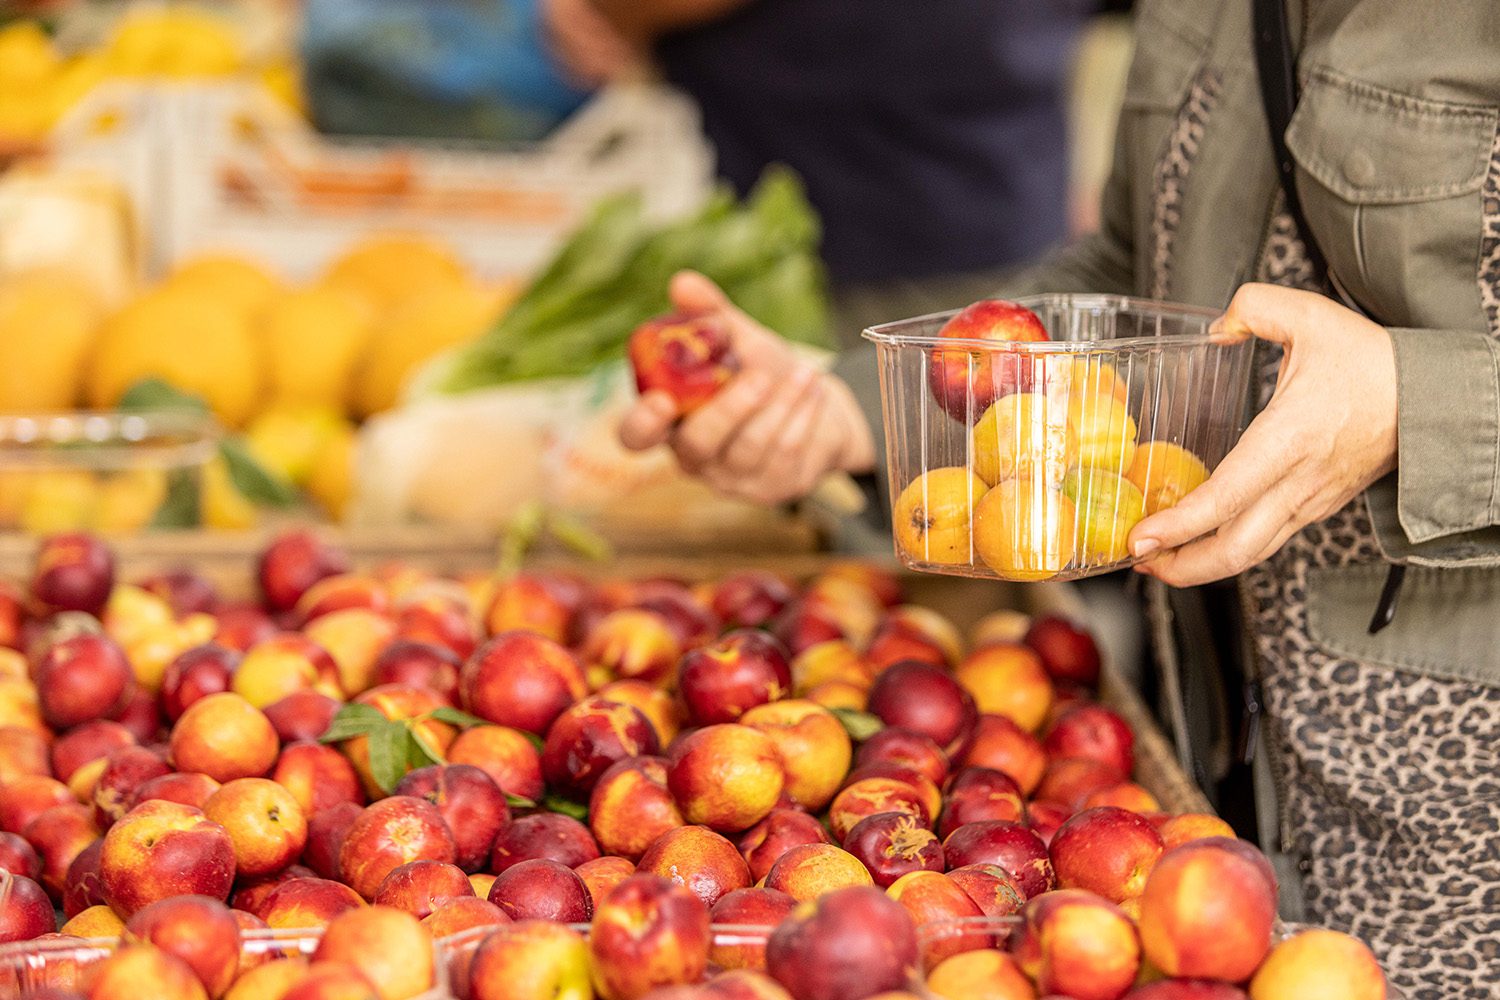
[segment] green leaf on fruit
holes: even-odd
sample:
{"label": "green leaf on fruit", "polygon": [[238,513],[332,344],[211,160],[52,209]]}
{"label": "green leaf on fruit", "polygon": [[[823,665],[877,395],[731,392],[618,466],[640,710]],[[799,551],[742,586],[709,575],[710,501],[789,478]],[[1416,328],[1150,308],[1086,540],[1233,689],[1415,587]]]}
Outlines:
{"label": "green leaf on fruit", "polygon": [[414,722],[408,721],[403,725],[407,729],[409,745],[408,760],[413,769],[435,765],[441,765],[447,762],[440,751],[429,743],[415,727]]}
{"label": "green leaf on fruit", "polygon": [[587,822],[588,808],[584,805],[554,794],[548,794],[542,801],[541,805],[548,811],[568,816],[580,822]]}
{"label": "green leaf on fruit", "polygon": [[513,809],[533,809],[537,807],[537,803],[533,800],[506,792],[505,797],[508,806]]}
{"label": "green leaf on fruit", "polygon": [[606,538],[578,519],[554,512],[548,519],[548,530],[557,541],[576,555],[593,562],[603,563],[611,561],[614,556],[614,549]]}
{"label": "green leaf on fruit", "polygon": [[246,499],[259,506],[283,508],[292,506],[297,500],[296,493],[291,486],[260,464],[241,440],[233,437],[224,437],[219,440],[219,451],[226,464],[230,478],[236,490]]}
{"label": "green leaf on fruit", "polygon": [[400,722],[379,727],[369,734],[369,763],[371,775],[376,785],[384,792],[389,794],[409,770],[409,762],[412,751],[410,731]]}
{"label": "green leaf on fruit", "polygon": [[537,734],[527,731],[521,731],[523,736],[531,743],[538,753],[544,752],[545,747],[545,742],[542,737]]}
{"label": "green leaf on fruit", "polygon": [[869,739],[885,728],[883,721],[873,714],[846,708],[834,708],[830,710],[839,720],[853,741],[862,742]]}
{"label": "green leaf on fruit", "polygon": [[427,713],[428,717],[463,728],[467,728],[487,724],[486,720],[452,707],[444,706]]}
{"label": "green leaf on fruit", "polygon": [[176,388],[163,379],[152,377],[137,381],[128,388],[118,403],[117,409],[125,411],[174,410],[186,411],[205,415],[210,411],[204,400],[197,396]]}
{"label": "green leaf on fruit", "polygon": [[356,737],[370,735],[373,731],[386,725],[390,721],[375,707],[362,704],[353,703],[342,706],[332,720],[329,727],[318,740],[326,744],[339,742]]}

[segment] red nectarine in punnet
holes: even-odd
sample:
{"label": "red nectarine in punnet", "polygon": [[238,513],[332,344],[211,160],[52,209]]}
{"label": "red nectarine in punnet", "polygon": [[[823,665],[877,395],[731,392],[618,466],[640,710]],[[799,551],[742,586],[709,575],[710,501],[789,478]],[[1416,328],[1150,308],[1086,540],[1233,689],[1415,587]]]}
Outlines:
{"label": "red nectarine in punnet", "polygon": [[950,869],[978,864],[993,864],[1008,872],[1029,900],[1056,887],[1056,877],[1047,848],[1035,834],[1020,824],[1000,821],[983,821],[961,827],[944,840],[944,851]]}
{"label": "red nectarine in punnet", "polygon": [[785,774],[781,758],[772,740],[759,730],[740,724],[720,724],[697,729],[679,740],[669,753],[668,785],[686,821],[729,833],[745,830],[769,814],[782,794]]}
{"label": "red nectarine in punnet", "polygon": [[221,996],[230,986],[238,971],[240,959],[241,934],[239,925],[223,902],[203,896],[185,895],[157,901],[134,913],[125,924],[123,942],[154,945],[188,965],[213,998]]}
{"label": "red nectarine in punnet", "polygon": [[[717,927],[733,927],[746,928],[745,932],[722,932],[716,934],[710,952],[710,963],[723,970],[746,969],[764,970],[765,966],[765,951],[770,929],[780,924],[796,907],[796,900],[784,892],[766,888],[743,888],[729,893],[717,901],[710,909],[711,923]],[[753,928],[766,928],[764,933],[757,933]]]}
{"label": "red nectarine in punnet", "polygon": [[1141,963],[1140,945],[1134,925],[1119,908],[1099,897],[1081,890],[1060,890],[1032,898],[1024,912],[1024,919],[1012,942],[1013,952],[1025,972],[1035,981],[1040,993],[1061,995],[1080,1000],[1119,1000],[1135,982]]}
{"label": "red nectarine in punnet", "polygon": [[601,852],[588,828],[571,817],[556,813],[535,813],[515,820],[502,829],[497,836],[491,853],[490,870],[498,874],[515,864],[532,859],[550,859],[572,868],[599,857]]}
{"label": "red nectarine in punnet", "polygon": [[469,1000],[591,1000],[593,989],[591,983],[589,946],[579,934],[565,926],[542,921],[523,921],[498,928],[479,943],[468,966],[467,972]]}
{"label": "red nectarine in punnet", "polygon": [[543,775],[548,786],[563,795],[586,803],[601,775],[616,762],[643,755],[655,755],[661,748],[654,728],[638,708],[593,695],[573,705],[560,714],[548,729],[542,756]]}
{"label": "red nectarine in punnet", "polygon": [[42,887],[33,879],[8,872],[0,872],[0,944],[30,940],[55,931],[57,926],[51,901]]}
{"label": "red nectarine in punnet", "polygon": [[1059,885],[1066,889],[1084,889],[1117,904],[1141,895],[1162,853],[1161,837],[1149,821],[1132,812],[1112,807],[1102,807],[1087,810],[1071,818],[1056,831],[1050,845],[1050,854]]}
{"label": "red nectarine in punnet", "polygon": [[97,615],[102,611],[114,587],[115,577],[115,561],[113,553],[101,540],[84,533],[70,533],[50,536],[42,541],[36,552],[30,584],[31,596],[48,612],[74,611]]}
{"label": "red nectarine in punnet", "polygon": [[372,906],[344,911],[329,923],[311,957],[314,963],[322,961],[348,962],[368,978],[382,1000],[407,1000],[429,989],[435,981],[435,957],[431,939],[416,917],[388,907]]}
{"label": "red nectarine in punnet", "polygon": [[767,971],[798,1000],[862,1000],[884,991],[899,990],[909,983],[918,970],[917,931],[906,909],[873,886],[844,888],[801,906],[773,931],[767,946]]}
{"label": "red nectarine in punnet", "polygon": [[536,919],[564,923],[584,923],[593,916],[594,909],[591,895],[581,877],[569,867],[548,859],[535,859],[512,865],[496,876],[487,898],[515,921]]}
{"label": "red nectarine in punnet", "polygon": [[1232,841],[1204,840],[1185,845],[1163,855],[1146,882],[1140,903],[1139,927],[1145,953],[1150,962],[1169,976],[1241,982],[1249,978],[1267,956],[1277,909],[1276,887],[1256,858],[1249,857]]}
{"label": "red nectarine in punnet", "polygon": [[466,872],[454,865],[437,861],[419,860],[396,867],[385,877],[371,901],[373,905],[393,907],[421,919],[425,918],[439,906],[452,899],[474,896],[474,891]]}
{"label": "red nectarine in punnet", "polygon": [[35,685],[43,716],[49,725],[59,730],[100,718],[108,718],[121,709],[135,693],[136,679],[123,651],[110,637],[97,634],[80,634],[62,640],[51,645],[35,664]]}
{"label": "red nectarine in punnet", "polygon": [[143,987],[156,1000],[208,1000],[208,995],[203,985],[190,967],[180,959],[153,945],[135,944],[121,947],[98,964],[89,974],[88,1000],[134,1000],[143,996]]}
{"label": "red nectarine in punnet", "polygon": [[1376,958],[1362,942],[1346,934],[1329,930],[1306,930],[1276,945],[1256,973],[1249,986],[1250,1000],[1315,1000],[1326,997],[1338,997],[1342,1000],[1383,1000],[1387,996],[1385,977]]}
{"label": "red nectarine in punnet", "polygon": [[496,836],[510,821],[510,811],[504,793],[486,773],[479,768],[463,764],[450,764],[416,769],[407,774],[395,788],[394,794],[422,798],[437,807],[454,839],[457,866],[467,872],[479,871],[488,862]]}
{"label": "red nectarine in punnet", "polygon": [[690,825],[668,830],[651,843],[640,859],[637,868],[638,872],[658,875],[683,885],[710,906],[730,892],[751,886],[752,880],[748,866],[736,847],[722,836],[704,826]]}
{"label": "red nectarine in punnet", "polygon": [[876,885],[886,888],[905,875],[919,871],[945,871],[943,848],[936,835],[909,814],[898,812],[873,814],[854,825],[843,846],[868,869]]}
{"label": "red nectarine in punnet", "polygon": [[338,882],[320,878],[292,878],[278,883],[260,905],[257,914],[272,929],[303,929],[324,927],[335,917],[347,910],[363,907],[367,904],[354,890]]}
{"label": "red nectarine in punnet", "polygon": [[510,918],[496,905],[476,896],[451,898],[441,903],[421,921],[434,940],[455,935],[479,927],[493,927],[511,923]]}
{"label": "red nectarine in punnet", "polygon": [[656,756],[638,756],[615,763],[600,778],[593,790],[589,805],[589,827],[604,852],[634,860],[639,858],[656,839],[669,831],[684,825],[684,820],[667,786],[667,760]]}
{"label": "red nectarine in punnet", "polygon": [[700,980],[706,968],[711,937],[709,907],[689,890],[657,875],[637,874],[623,882],[608,894],[591,923],[589,945],[594,985],[603,1000],[638,1000],[657,987]]}
{"label": "red nectarine in punnet", "polygon": [[753,880],[757,882],[764,878],[778,859],[791,848],[808,844],[832,844],[827,829],[815,817],[796,809],[776,808],[764,819],[740,835],[736,845],[748,864]]}
{"label": "red nectarine in punnet", "polygon": [[993,948],[961,952],[943,960],[930,970],[926,982],[927,989],[943,1000],[1035,1000],[1036,992],[1034,986],[1014,958]]}
{"label": "red nectarine in punnet", "polygon": [[496,724],[542,735],[559,715],[588,692],[582,669],[572,654],[559,644],[534,633],[512,630],[497,635],[478,648],[466,662],[460,674],[459,689],[463,706],[467,711]]}
{"label": "red nectarine in punnet", "polygon": [[99,863],[104,898],[113,908],[127,917],[153,902],[182,894],[198,894],[219,900],[227,899],[236,872],[234,848],[228,832],[198,809],[160,800],[152,800],[135,807],[112,826],[104,838]]}
{"label": "red nectarine in punnet", "polygon": [[993,947],[994,935],[987,926],[975,926],[973,922],[984,916],[983,912],[967,893],[945,874],[931,871],[916,871],[903,876],[887,888],[887,894],[906,908],[918,928],[941,928],[938,932],[926,935],[922,949],[924,963],[930,968],[948,957],[962,952]]}
{"label": "red nectarine in punnet", "polygon": [[763,881],[764,887],[784,892],[799,902],[807,902],[840,889],[874,884],[869,871],[858,858],[841,848],[826,844],[809,844],[790,849],[773,864]]}
{"label": "red nectarine in punnet", "polygon": [[956,420],[971,424],[1000,396],[1029,390],[1037,379],[1036,365],[1031,357],[1018,351],[1004,349],[1000,346],[1008,342],[1041,342],[1049,339],[1046,329],[1034,312],[1016,303],[997,299],[986,299],[974,303],[952,316],[937,334],[944,340],[987,341],[996,345],[994,349],[934,348],[929,357],[929,383],[934,399],[943,410]]}
{"label": "red nectarine in punnet", "polygon": [[366,899],[372,899],[385,877],[398,866],[417,860],[431,860],[452,863],[456,856],[454,839],[438,809],[427,800],[408,796],[393,796],[369,805],[349,828],[340,848],[338,866],[340,879]]}

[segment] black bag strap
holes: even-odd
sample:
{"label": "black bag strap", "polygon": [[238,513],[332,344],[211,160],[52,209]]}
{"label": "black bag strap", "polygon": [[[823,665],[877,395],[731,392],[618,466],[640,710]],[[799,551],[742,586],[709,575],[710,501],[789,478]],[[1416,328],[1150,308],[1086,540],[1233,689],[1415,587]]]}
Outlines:
{"label": "black bag strap", "polygon": [[[1268,123],[1275,164],[1287,209],[1295,221],[1309,259],[1318,274],[1325,278],[1343,304],[1364,315],[1369,315],[1344,287],[1328,264],[1303,213],[1296,183],[1295,164],[1286,141],[1286,134],[1299,99],[1300,93],[1285,0],[1252,0],[1254,46],[1263,105]],[[1375,634],[1390,624],[1394,617],[1405,572],[1405,564],[1392,563],[1378,603],[1368,628],[1369,634]]]}
{"label": "black bag strap", "polygon": [[1305,219],[1296,185],[1295,164],[1287,145],[1286,135],[1300,95],[1285,0],[1252,0],[1254,43],[1262,100],[1268,123],[1275,164],[1288,211],[1295,221],[1311,262],[1319,275],[1328,275],[1327,263]]}

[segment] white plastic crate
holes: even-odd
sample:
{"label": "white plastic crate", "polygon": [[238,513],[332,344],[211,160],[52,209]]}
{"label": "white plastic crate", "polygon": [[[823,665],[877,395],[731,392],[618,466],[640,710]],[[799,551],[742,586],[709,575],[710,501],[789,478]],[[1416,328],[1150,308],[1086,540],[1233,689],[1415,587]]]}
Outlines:
{"label": "white plastic crate", "polygon": [[91,166],[109,173],[128,191],[148,239],[147,273],[159,274],[187,255],[206,249],[237,249],[264,259],[293,279],[310,277],[360,237],[376,232],[419,231],[448,241],[478,274],[492,278],[528,275],[541,265],[602,196],[622,192],[639,192],[653,218],[668,219],[699,208],[712,189],[713,161],[691,100],[666,88],[639,83],[606,89],[543,142],[497,151],[458,144],[350,142],[322,138],[257,85],[233,82],[215,86],[121,83],[99,87],[61,122],[52,142],[59,163]]}

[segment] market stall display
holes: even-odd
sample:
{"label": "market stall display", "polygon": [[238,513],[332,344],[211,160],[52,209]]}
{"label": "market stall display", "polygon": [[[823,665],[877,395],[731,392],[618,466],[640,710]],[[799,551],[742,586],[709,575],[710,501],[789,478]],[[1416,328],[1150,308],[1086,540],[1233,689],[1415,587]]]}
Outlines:
{"label": "market stall display", "polygon": [[[996,929],[916,947],[917,929],[955,918],[1004,917],[1122,927],[1123,952],[1075,950],[1077,931],[1049,933],[1038,957],[1021,930],[1005,952],[1044,990],[1064,981],[1103,984],[1072,996],[1123,997],[1143,955],[1169,974],[1246,981],[1270,949],[1275,890],[1263,861],[1176,783],[1149,721],[1136,730],[1133,695],[1095,700],[1107,673],[1091,636],[1061,616],[954,603],[955,617],[907,599],[924,585],[867,564],[820,562],[806,575],[748,568],[589,580],[567,571],[441,576],[399,561],[360,567],[337,545],[302,531],[277,537],[232,585],[186,568],[139,579],[91,536],[59,535],[40,545],[28,579],[3,591],[0,814],[11,865],[0,923],[15,940],[53,932],[52,905],[67,918],[60,934],[130,941],[117,952],[91,942],[0,950],[0,989],[47,986],[108,998],[126,982],[150,982],[163,996],[236,995],[229,983],[285,976],[279,996],[316,996],[324,977],[399,998],[450,988],[474,1000],[527,997],[511,969],[578,979],[579,997],[634,998],[726,967],[765,968],[780,984],[741,974],[769,996],[858,998],[913,982],[920,964],[999,944]],[[259,927],[307,933],[312,964],[242,965],[241,946]],[[765,944],[716,938],[709,924],[765,926]],[[850,961],[875,952],[888,956],[879,983]],[[1233,904],[1202,898],[1203,884],[1234,886]],[[1299,999],[1294,955],[1280,997]]]}

